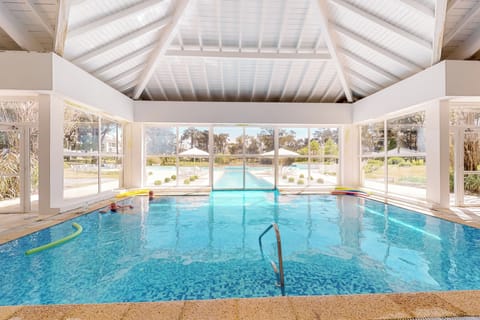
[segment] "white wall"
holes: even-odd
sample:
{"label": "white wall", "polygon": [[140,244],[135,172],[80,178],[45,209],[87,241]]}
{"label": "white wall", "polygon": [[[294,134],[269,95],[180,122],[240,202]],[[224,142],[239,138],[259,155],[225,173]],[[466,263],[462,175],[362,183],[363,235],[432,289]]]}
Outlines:
{"label": "white wall", "polygon": [[211,123],[216,124],[223,123],[240,124],[238,123],[267,124],[350,124],[352,121],[352,104],[316,103],[254,103],[232,102],[168,102],[134,101],[135,122],[188,123]]}
{"label": "white wall", "polygon": [[446,61],[446,96],[480,96],[480,61]]}
{"label": "white wall", "polygon": [[26,91],[35,90],[51,90],[53,81],[52,74],[52,55],[48,54],[28,52],[14,52],[8,51],[6,52],[0,52],[0,90],[28,90]]}

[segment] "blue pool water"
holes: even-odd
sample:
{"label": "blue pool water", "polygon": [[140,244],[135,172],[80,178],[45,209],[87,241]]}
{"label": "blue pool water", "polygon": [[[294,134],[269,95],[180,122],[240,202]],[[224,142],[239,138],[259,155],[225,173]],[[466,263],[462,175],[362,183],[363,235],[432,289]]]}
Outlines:
{"label": "blue pool water", "polygon": [[[237,167],[233,166],[231,167],[225,167],[223,173],[214,183],[214,189],[243,189],[243,183],[244,171],[243,167]],[[272,189],[274,188],[273,184],[264,179],[257,177],[249,171],[245,171],[245,189]]]}
{"label": "blue pool water", "polygon": [[[275,192],[248,191],[244,192],[218,191],[208,196],[162,197],[150,203],[143,197],[136,198],[133,211],[127,214],[94,212],[0,246],[1,275],[0,280],[0,305],[87,303],[278,296],[283,293],[275,286],[276,278],[269,263],[262,259],[257,239],[264,229],[273,222],[278,223],[282,238],[285,274],[285,295],[320,295],[472,289],[480,289],[480,230],[448,222],[377,202],[348,196],[302,195],[280,195]],[[82,234],[66,244],[28,256],[24,254],[26,250],[62,237],[73,232],[72,221],[81,224],[84,230]],[[276,251],[274,233],[269,231],[263,239],[263,248],[266,254],[274,259]]]}

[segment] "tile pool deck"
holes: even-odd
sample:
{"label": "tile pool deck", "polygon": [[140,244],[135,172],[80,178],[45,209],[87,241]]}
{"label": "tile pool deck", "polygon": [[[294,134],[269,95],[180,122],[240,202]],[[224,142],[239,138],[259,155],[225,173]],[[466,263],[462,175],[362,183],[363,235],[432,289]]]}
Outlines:
{"label": "tile pool deck", "polygon": [[[465,319],[480,319],[480,290],[470,291],[435,292],[391,294],[372,294],[340,296],[279,297],[246,299],[226,299],[195,301],[99,304],[28,306],[8,306],[0,307],[0,320],[59,319],[77,320],[82,319],[211,319],[227,320],[232,319],[344,319],[434,319],[456,317],[469,317]],[[65,221],[81,214],[104,207],[110,202],[103,201],[89,208],[84,212],[72,212],[49,216],[21,215],[1,215],[0,244]],[[462,208],[448,211],[432,211],[416,207],[406,207],[434,216],[480,228],[480,210]],[[388,201],[392,204],[400,204]]]}

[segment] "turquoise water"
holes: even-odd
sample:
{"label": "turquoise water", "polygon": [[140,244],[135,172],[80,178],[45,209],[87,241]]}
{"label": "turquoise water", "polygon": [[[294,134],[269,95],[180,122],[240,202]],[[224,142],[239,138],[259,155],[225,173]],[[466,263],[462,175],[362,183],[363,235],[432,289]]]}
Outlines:
{"label": "turquoise water", "polygon": [[[225,167],[222,175],[218,179],[214,181],[214,189],[243,189],[243,183],[244,171],[243,167],[231,166],[233,167]],[[264,179],[257,177],[251,173],[247,170],[245,173],[245,189],[272,189],[274,188],[273,184]]]}
{"label": "turquoise water", "polygon": [[[275,192],[248,191],[244,192],[218,191],[209,196],[161,197],[150,203],[143,197],[136,197],[133,211],[127,214],[94,212],[0,246],[1,275],[0,280],[0,305],[86,303],[184,300],[241,297],[262,297],[283,295],[275,284],[276,278],[269,263],[261,258],[257,237],[273,222],[278,223],[282,238],[285,274],[285,294],[293,296],[302,295],[328,295],[366,293],[480,289],[480,230],[448,222],[377,202],[348,196],[302,195],[280,195]],[[24,254],[26,250],[62,237],[73,232],[72,221],[81,224],[84,230],[79,237],[63,245],[28,256]],[[263,239],[263,247],[266,254],[274,259],[276,255],[274,232],[269,232]]]}

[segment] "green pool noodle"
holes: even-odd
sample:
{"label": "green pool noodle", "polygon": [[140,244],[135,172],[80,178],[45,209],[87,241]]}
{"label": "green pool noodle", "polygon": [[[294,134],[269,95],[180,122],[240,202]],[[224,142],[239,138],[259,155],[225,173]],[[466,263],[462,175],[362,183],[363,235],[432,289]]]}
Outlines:
{"label": "green pool noodle", "polygon": [[83,229],[82,226],[77,223],[73,223],[72,226],[77,229],[76,230],[75,232],[65,237],[49,243],[35,248],[30,249],[25,252],[26,255],[28,255],[42,251],[56,246],[64,243],[68,241],[73,239],[82,233]]}

